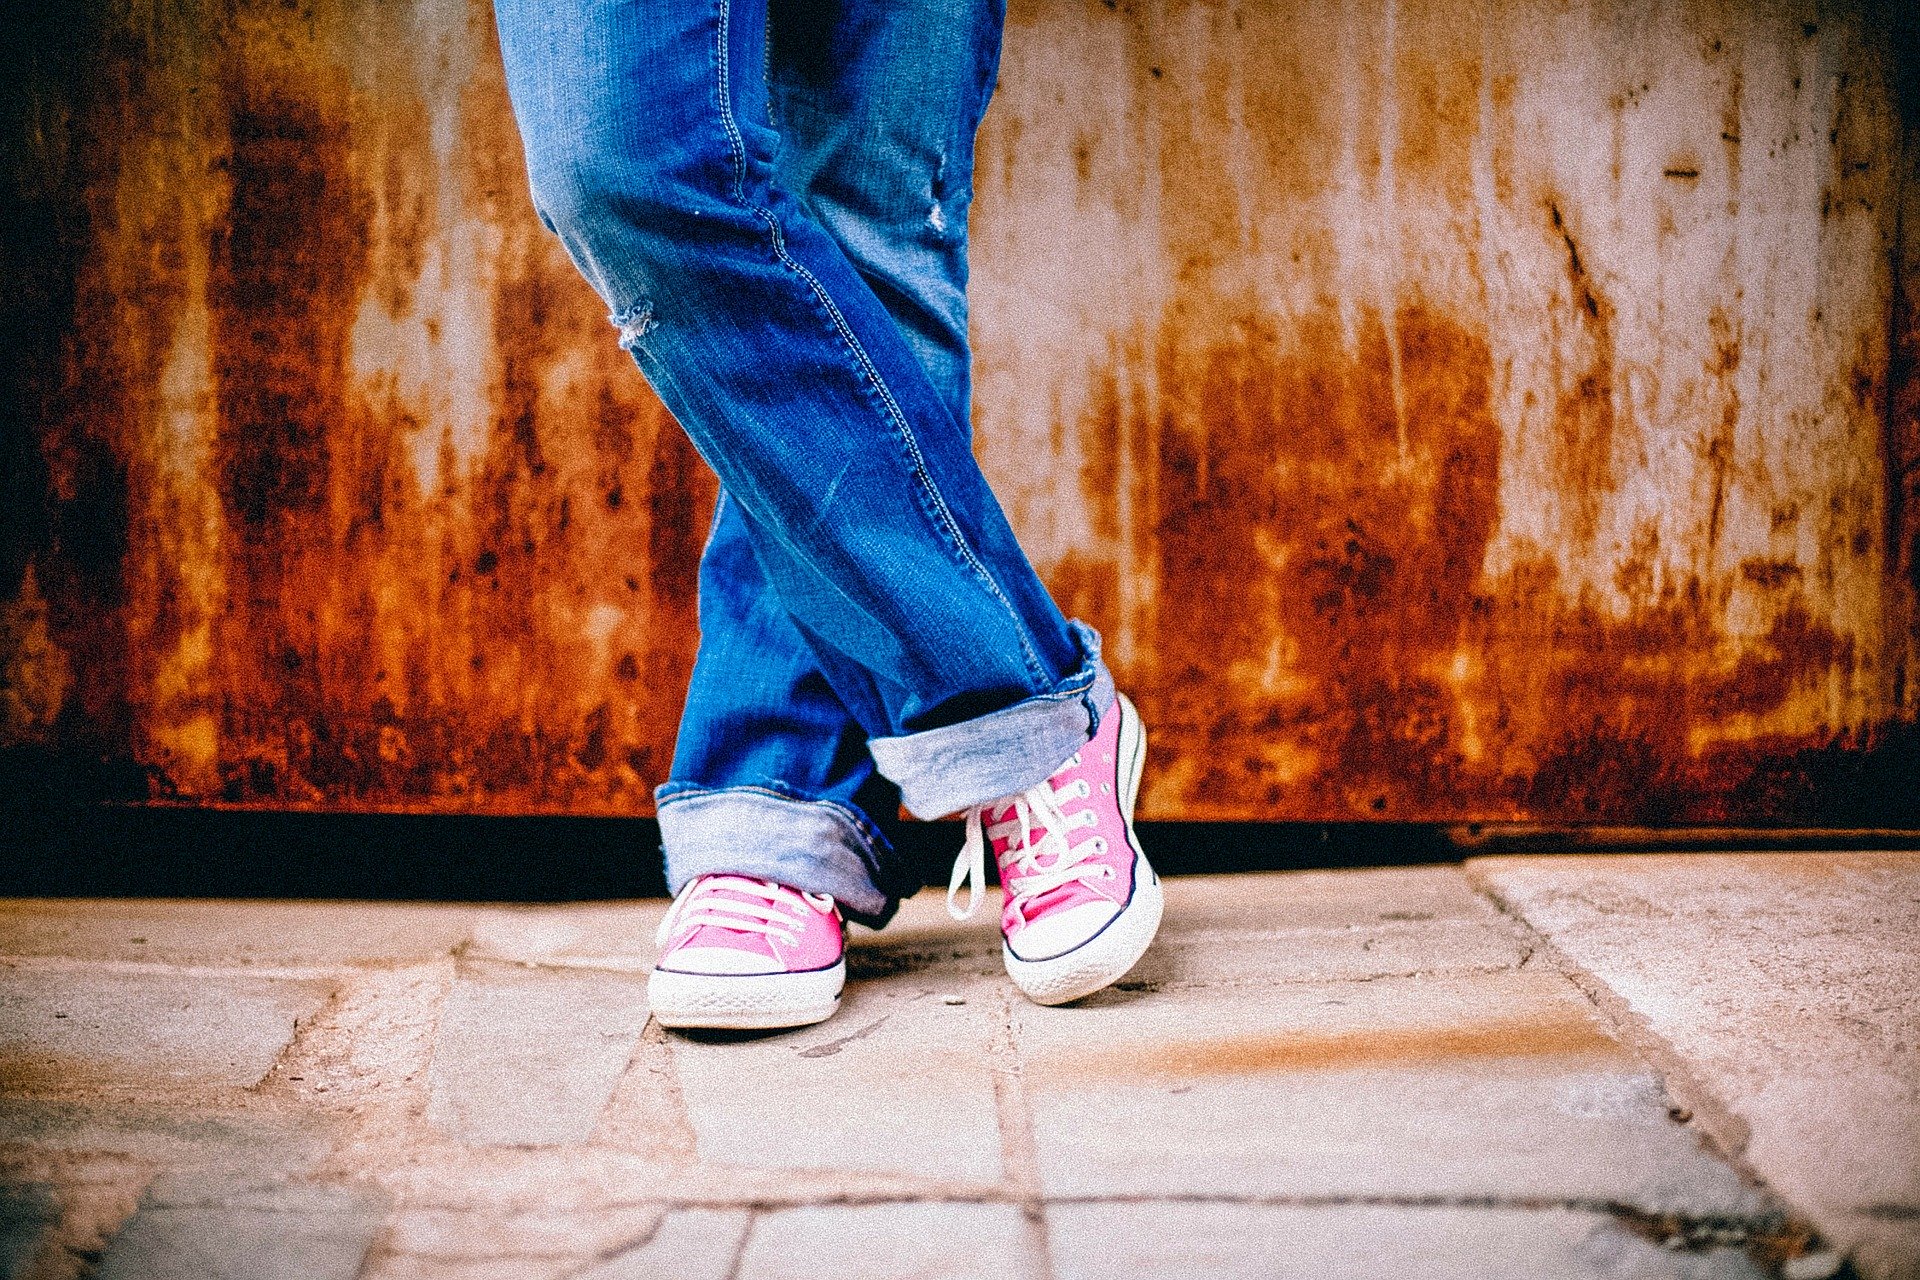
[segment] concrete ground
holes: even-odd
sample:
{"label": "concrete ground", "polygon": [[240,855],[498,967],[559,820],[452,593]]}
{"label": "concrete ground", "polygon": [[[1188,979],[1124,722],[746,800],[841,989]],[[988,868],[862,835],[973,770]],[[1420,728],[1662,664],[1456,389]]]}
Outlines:
{"label": "concrete ground", "polygon": [[504,1280],[833,1276],[1920,1277],[1920,856],[1880,855],[1486,858],[1458,866],[1173,880],[1162,941],[1120,986],[1073,1008],[1024,1003],[1000,972],[992,910],[956,926],[926,893],[886,932],[857,939],[845,1008],[827,1024],[774,1036],[673,1036],[646,1021],[643,984],[662,903],[534,907],[143,901],[0,903],[0,1275],[33,1277]]}

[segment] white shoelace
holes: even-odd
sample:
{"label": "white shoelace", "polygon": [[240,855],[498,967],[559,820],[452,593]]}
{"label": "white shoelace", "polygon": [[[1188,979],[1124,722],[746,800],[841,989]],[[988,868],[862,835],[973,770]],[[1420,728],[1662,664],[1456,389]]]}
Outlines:
{"label": "white shoelace", "polygon": [[[790,889],[775,882],[730,876],[723,884],[708,888],[698,877],[684,888],[657,929],[656,945],[665,947],[670,937],[681,930],[710,925],[739,932],[766,934],[789,946],[798,944],[798,930],[805,925],[809,901],[824,914],[835,906],[832,896]],[[751,894],[766,902],[745,901],[720,896],[719,889]]]}
{"label": "white shoelace", "polygon": [[[1109,877],[1113,872],[1103,864],[1091,864],[1087,860],[1106,852],[1107,841],[1098,835],[1069,847],[1067,832],[1078,827],[1097,825],[1099,816],[1091,807],[1068,815],[1062,810],[1063,801],[1089,798],[1092,789],[1084,778],[1057,790],[1047,779],[1019,794],[968,810],[965,841],[952,870],[946,904],[952,918],[966,920],[976,912],[980,891],[986,886],[985,859],[988,840],[1019,834],[1020,842],[1011,851],[1015,860],[1003,870],[1003,886],[1012,901],[1023,902],[1065,884]],[[1013,815],[988,824],[984,814],[1012,807]],[[968,889],[965,909],[955,906],[961,888]],[[1044,836],[1036,843],[1033,839],[1037,818]],[[1052,862],[1043,868],[1038,861],[1042,855],[1052,855]],[[1076,766],[1081,759],[1077,753],[1067,764]]]}

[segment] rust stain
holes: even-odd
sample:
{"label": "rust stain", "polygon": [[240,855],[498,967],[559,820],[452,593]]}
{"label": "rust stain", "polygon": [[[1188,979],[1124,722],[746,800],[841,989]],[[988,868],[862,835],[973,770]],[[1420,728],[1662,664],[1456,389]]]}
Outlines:
{"label": "rust stain", "polygon": [[[1319,6],[1187,0],[1078,8],[1016,2],[973,215],[981,450],[991,474],[1050,482],[1008,489],[1008,508],[1065,608],[1098,626],[1155,739],[1146,817],[1742,823],[1916,817],[1911,796],[1920,557],[1920,397],[1915,370],[1920,159],[1897,146],[1912,79],[1865,8],[1823,14],[1815,63],[1798,23],[1695,6],[1580,42],[1525,4],[1498,5],[1470,24],[1441,4]],[[326,0],[299,10],[179,4],[140,27],[95,3],[0,54],[21,91],[6,109],[11,281],[0,579],[0,747],[110,763],[122,799],[331,808],[644,813],[664,772],[697,634],[693,590],[714,481],[613,340],[600,305],[532,215],[485,5]]]}
{"label": "rust stain", "polygon": [[1622,1049],[1590,1020],[1571,1011],[1564,1016],[1480,1020],[1443,1025],[1330,1031],[1295,1029],[1202,1040],[1175,1040],[1103,1048],[1075,1056],[1070,1066],[1043,1058],[1028,1065],[1025,1078],[1036,1087],[1071,1087],[1073,1081],[1093,1077],[1162,1086],[1212,1078],[1266,1074],[1384,1069],[1475,1060],[1572,1059],[1618,1058]]}
{"label": "rust stain", "polygon": [[1577,544],[1590,544],[1596,534],[1601,505],[1618,484],[1615,472],[1617,382],[1614,348],[1615,311],[1584,264],[1579,246],[1557,199],[1549,199],[1546,210],[1553,232],[1563,246],[1574,321],[1579,337],[1572,345],[1576,363],[1559,395],[1554,417],[1554,461],[1557,495],[1572,508],[1570,532]]}

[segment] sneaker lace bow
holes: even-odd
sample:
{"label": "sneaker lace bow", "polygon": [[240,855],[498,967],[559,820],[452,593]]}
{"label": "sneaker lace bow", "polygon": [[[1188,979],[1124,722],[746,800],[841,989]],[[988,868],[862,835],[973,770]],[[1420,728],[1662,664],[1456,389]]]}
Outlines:
{"label": "sneaker lace bow", "polygon": [[[693,881],[681,891],[658,928],[655,944],[665,946],[669,938],[682,931],[709,925],[737,932],[769,935],[790,946],[797,944],[799,931],[806,923],[809,902],[823,914],[835,907],[832,896],[791,889],[771,881],[730,878],[719,882]],[[724,895],[720,890],[752,896],[753,901]]]}
{"label": "sneaker lace bow", "polygon": [[[1003,887],[1016,907],[1066,884],[1106,878],[1114,873],[1103,864],[1089,861],[1106,852],[1107,841],[1099,835],[1069,845],[1068,831],[1098,824],[1098,815],[1091,807],[1067,813],[1065,803],[1089,798],[1091,787],[1083,777],[1056,789],[1049,778],[1016,795],[971,808],[967,815],[965,840],[950,877],[946,908],[954,919],[969,919],[976,911],[980,892],[986,886],[985,857],[988,840],[1001,840],[1018,834],[1019,841],[1008,846],[1002,868]],[[963,887],[968,888],[965,908],[955,904]],[[1080,764],[1080,756],[1076,753],[1063,768]]]}

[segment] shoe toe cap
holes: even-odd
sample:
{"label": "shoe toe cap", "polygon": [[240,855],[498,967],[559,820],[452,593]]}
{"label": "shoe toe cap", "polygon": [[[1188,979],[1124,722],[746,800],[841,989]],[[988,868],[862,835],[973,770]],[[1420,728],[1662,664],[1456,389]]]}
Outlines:
{"label": "shoe toe cap", "polygon": [[1046,960],[1065,954],[1095,937],[1122,912],[1118,904],[1102,901],[1083,903],[1061,909],[1029,922],[1006,940],[1009,948],[1021,961]]}

